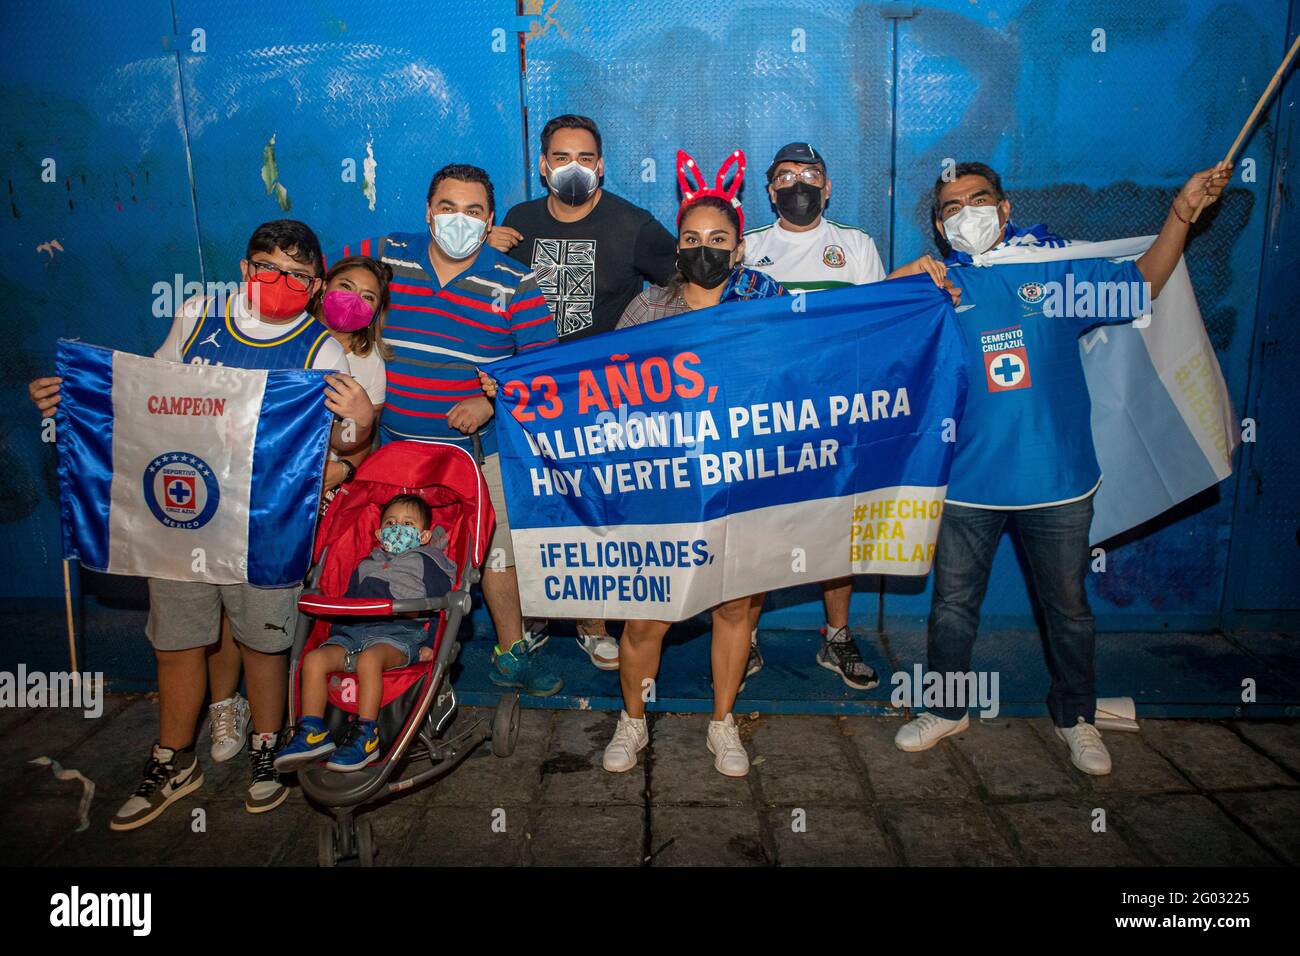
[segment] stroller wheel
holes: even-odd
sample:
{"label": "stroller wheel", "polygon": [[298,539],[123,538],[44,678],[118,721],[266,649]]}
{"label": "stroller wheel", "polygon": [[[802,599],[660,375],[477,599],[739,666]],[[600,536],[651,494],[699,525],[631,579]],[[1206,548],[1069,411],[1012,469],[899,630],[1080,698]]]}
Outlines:
{"label": "stroller wheel", "polygon": [[318,831],[318,864],[322,867],[334,867],[337,862],[337,855],[335,841],[335,825],[330,822],[321,825]]}
{"label": "stroller wheel", "polygon": [[358,853],[358,865],[362,867],[373,867],[376,846],[371,822],[369,818],[364,817],[356,822],[357,849]]}
{"label": "stroller wheel", "polygon": [[518,737],[520,708],[518,695],[511,693],[500,696],[496,707],[492,727],[492,748],[497,757],[509,757],[514,751]]}

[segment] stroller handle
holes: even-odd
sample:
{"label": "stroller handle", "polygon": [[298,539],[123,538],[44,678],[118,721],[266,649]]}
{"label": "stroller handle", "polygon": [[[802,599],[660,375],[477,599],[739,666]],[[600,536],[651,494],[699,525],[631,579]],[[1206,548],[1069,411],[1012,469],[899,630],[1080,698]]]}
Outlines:
{"label": "stroller handle", "polygon": [[341,616],[382,617],[415,612],[442,610],[448,608],[448,596],[401,600],[333,597],[325,597],[314,591],[304,591],[298,602],[299,610],[309,615],[329,617]]}

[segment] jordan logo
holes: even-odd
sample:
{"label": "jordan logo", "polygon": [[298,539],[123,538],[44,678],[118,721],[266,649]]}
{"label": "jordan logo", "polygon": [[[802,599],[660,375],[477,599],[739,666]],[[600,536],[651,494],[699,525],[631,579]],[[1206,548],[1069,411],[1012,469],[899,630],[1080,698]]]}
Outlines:
{"label": "jordan logo", "polygon": [[199,346],[210,344],[218,348],[222,347],[216,340],[220,330],[218,330],[199,342]]}

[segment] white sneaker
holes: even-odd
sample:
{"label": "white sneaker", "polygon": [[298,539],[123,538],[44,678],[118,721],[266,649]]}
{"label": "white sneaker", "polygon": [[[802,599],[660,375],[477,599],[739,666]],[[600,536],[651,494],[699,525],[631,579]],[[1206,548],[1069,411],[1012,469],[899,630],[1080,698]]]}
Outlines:
{"label": "white sneaker", "polygon": [[250,717],[249,703],[237,691],[232,697],[211,704],[209,708],[211,746],[210,754],[213,761],[218,763],[226,761],[241,752],[247,740]]}
{"label": "white sneaker", "polygon": [[749,771],[750,764],[748,756],[741,742],[738,730],[731,714],[727,714],[723,721],[709,721],[707,736],[708,749],[715,755],[715,769],[726,776],[737,777],[746,776]]}
{"label": "white sneaker", "polygon": [[1069,745],[1072,764],[1086,774],[1100,776],[1110,774],[1113,762],[1097,728],[1080,716],[1077,720],[1075,727],[1069,728],[1056,727],[1056,735]]}
{"label": "white sneaker", "polygon": [[617,773],[633,769],[637,763],[637,753],[647,745],[649,740],[647,724],[645,718],[631,718],[624,709],[620,715],[614,735],[604,751],[602,765],[607,771]]}
{"label": "white sneaker", "polygon": [[610,635],[601,633],[585,634],[580,624],[576,639],[579,646],[589,657],[596,668],[603,670],[617,670],[619,666],[619,645]]}
{"label": "white sneaker", "polygon": [[963,732],[969,728],[969,715],[964,713],[960,720],[951,720],[943,718],[936,714],[927,712],[908,722],[897,733],[894,741],[898,749],[907,752],[920,752],[930,749],[945,737]]}

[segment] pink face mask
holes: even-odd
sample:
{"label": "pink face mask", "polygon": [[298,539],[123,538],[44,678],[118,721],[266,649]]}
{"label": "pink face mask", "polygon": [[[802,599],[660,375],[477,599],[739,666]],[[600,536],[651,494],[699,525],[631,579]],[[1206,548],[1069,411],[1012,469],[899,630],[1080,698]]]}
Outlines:
{"label": "pink face mask", "polygon": [[322,302],[323,321],[326,326],[335,331],[345,333],[357,331],[367,326],[374,318],[374,310],[359,294],[345,290],[332,290],[325,293]]}

